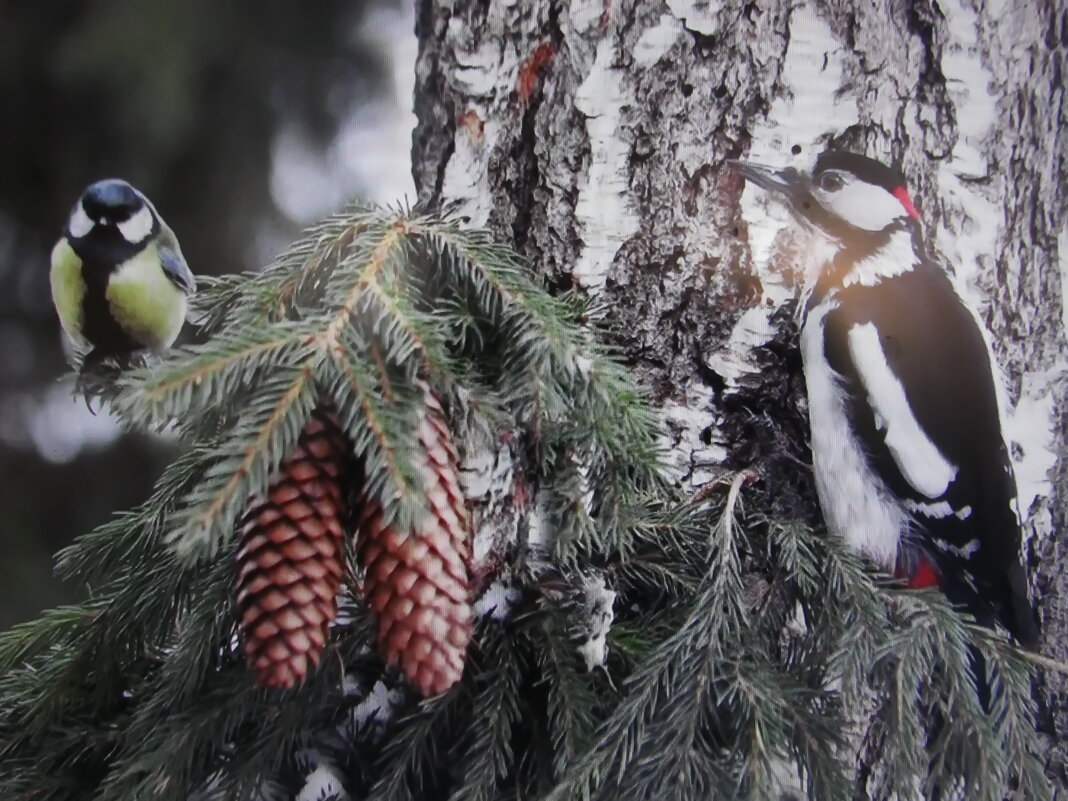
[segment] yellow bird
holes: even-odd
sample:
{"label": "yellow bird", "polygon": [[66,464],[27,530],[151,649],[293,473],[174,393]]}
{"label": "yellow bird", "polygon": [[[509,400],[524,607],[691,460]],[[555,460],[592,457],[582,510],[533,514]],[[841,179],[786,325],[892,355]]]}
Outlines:
{"label": "yellow bird", "polygon": [[123,362],[136,351],[162,351],[176,340],[186,316],[187,298],[195,292],[195,278],[186,263],[175,236],[143,193],[119,178],[95,182],[85,190],[73,208],[63,234],[51,253],[51,284],[53,299],[62,327],[75,343],[93,346],[85,361],[86,367],[111,357]]}

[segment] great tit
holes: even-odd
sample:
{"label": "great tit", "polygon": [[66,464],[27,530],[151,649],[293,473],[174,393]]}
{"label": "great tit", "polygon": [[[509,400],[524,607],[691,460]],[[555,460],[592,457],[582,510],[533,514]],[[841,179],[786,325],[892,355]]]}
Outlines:
{"label": "great tit", "polygon": [[51,253],[51,284],[53,299],[63,328],[76,343],[93,347],[85,359],[86,367],[112,357],[123,363],[134,353],[144,350],[161,351],[173,344],[185,320],[187,298],[195,292],[196,282],[183,256],[175,236],[143,193],[121,179],[107,179],[91,184],[74,205],[63,234]]}

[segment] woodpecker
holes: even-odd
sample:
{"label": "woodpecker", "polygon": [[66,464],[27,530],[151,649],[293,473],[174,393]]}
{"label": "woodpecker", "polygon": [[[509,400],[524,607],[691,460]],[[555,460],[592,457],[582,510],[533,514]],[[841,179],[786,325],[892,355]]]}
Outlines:
{"label": "woodpecker", "polygon": [[802,290],[800,345],[807,387],[814,474],[821,507],[830,533],[913,587],[935,586],[986,626],[1002,625],[1023,647],[1037,648],[1038,631],[1022,557],[1016,483],[1003,431],[990,352],[976,316],[957,293],[947,273],[925,251],[922,224],[901,172],[862,155],[830,150],[820,155],[810,173],[791,168],[779,170],[747,162],[730,163],[748,180],[785,202],[812,242]]}

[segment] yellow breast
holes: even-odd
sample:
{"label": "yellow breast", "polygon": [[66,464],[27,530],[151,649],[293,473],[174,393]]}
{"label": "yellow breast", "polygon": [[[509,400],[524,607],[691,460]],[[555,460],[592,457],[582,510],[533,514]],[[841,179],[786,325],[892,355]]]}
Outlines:
{"label": "yellow breast", "polygon": [[118,267],[112,275],[108,284],[106,295],[112,315],[121,326],[136,340],[148,348],[160,350],[170,346],[178,336],[184,322],[186,311],[186,297],[165,274],[159,262],[156,246],[153,242],[143,251]]}
{"label": "yellow breast", "polygon": [[82,304],[86,289],[81,270],[82,263],[64,237],[54,247],[51,256],[50,278],[53,300],[62,326],[67,335],[78,344],[86,344],[81,332],[82,322]]}

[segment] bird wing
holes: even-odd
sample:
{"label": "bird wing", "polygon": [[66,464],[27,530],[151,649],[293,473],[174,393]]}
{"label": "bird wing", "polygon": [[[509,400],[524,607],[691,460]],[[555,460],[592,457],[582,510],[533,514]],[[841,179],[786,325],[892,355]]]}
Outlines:
{"label": "bird wing", "polygon": [[193,295],[196,290],[196,281],[182,254],[175,235],[166,225],[161,222],[161,228],[157,245],[160,263],[167,277],[186,295]]}
{"label": "bird wing", "polygon": [[1036,636],[1021,559],[1019,527],[1015,511],[1016,488],[1009,455],[1003,438],[989,353],[976,321],[938,266],[925,261],[914,269],[870,286],[856,284],[837,291],[838,305],[825,320],[825,354],[847,394],[847,412],[873,469],[902,501],[915,522],[915,530],[906,536],[936,563],[951,586],[942,585],[951,599],[966,605],[981,619],[996,614],[1021,641]]}
{"label": "bird wing", "polygon": [[63,329],[71,339],[78,343],[84,343],[85,339],[82,331],[83,313],[82,305],[86,290],[85,282],[82,273],[82,260],[71,247],[67,239],[63,237],[56,243],[51,255],[50,281],[54,303]]}

